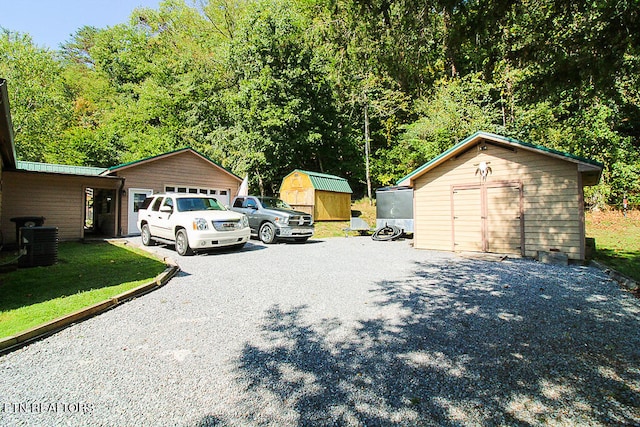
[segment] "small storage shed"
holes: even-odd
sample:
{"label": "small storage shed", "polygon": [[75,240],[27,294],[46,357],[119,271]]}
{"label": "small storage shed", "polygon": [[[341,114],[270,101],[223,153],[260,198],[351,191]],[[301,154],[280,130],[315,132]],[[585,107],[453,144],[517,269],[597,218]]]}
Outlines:
{"label": "small storage shed", "polygon": [[332,175],[300,170],[295,170],[284,178],[280,188],[280,198],[296,209],[313,215],[314,220],[348,220],[351,216],[351,197],[352,191],[346,179]]}
{"label": "small storage shed", "polygon": [[488,252],[536,257],[539,252],[563,252],[572,260],[585,260],[585,232],[583,187],[598,184],[603,166],[597,162],[494,134],[477,132],[400,180],[397,185],[411,185],[414,189],[414,248],[455,251]]}

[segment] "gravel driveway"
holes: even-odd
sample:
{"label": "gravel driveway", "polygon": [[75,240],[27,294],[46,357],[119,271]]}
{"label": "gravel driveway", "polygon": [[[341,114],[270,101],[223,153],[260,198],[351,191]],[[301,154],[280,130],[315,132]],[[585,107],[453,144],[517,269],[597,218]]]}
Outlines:
{"label": "gravel driveway", "polygon": [[171,250],[155,246],[154,252],[177,259],[183,271],[160,289],[0,358],[0,425],[208,426],[262,425],[640,425],[640,302],[595,268],[550,266],[526,260],[478,261],[447,253],[414,250],[409,241],[375,242],[364,236],[265,246],[253,240],[240,252],[223,252],[180,258]]}

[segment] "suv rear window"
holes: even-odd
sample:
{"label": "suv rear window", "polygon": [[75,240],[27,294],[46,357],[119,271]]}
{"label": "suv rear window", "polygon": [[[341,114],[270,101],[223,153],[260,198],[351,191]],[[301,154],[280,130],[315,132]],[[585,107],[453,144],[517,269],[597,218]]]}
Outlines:
{"label": "suv rear window", "polygon": [[153,197],[148,197],[146,198],[138,209],[138,210],[143,209],[147,209],[153,200],[155,198],[152,196]]}
{"label": "suv rear window", "polygon": [[152,211],[159,211],[161,203],[163,199],[163,197],[158,197],[153,204],[152,209]]}

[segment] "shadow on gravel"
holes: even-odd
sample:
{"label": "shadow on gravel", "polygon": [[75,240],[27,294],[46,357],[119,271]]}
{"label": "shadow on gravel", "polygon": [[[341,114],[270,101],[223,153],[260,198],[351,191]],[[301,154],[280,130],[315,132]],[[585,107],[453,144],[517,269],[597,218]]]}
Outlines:
{"label": "shadow on gravel", "polygon": [[[336,318],[307,324],[304,306],[290,309],[275,306],[267,313],[263,331],[266,347],[247,344],[238,365],[238,383],[244,389],[246,407],[240,409],[243,421],[256,424],[339,425],[542,425],[562,422],[568,425],[640,425],[640,321],[636,300],[598,291],[598,286],[609,289],[612,284],[581,286],[582,278],[594,272],[581,267],[560,268],[543,266],[532,262],[492,263],[471,260],[416,264],[414,275],[400,282],[378,282],[375,289],[379,317],[363,320],[350,333],[334,334],[342,327]],[[202,421],[202,425],[232,425],[238,421],[230,414],[217,414]],[[560,291],[548,292],[553,285]]]}

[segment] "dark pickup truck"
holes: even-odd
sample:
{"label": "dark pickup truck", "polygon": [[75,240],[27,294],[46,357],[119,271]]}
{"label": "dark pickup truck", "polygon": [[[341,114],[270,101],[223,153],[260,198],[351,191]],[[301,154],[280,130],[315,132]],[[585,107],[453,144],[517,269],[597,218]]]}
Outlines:
{"label": "dark pickup truck", "polygon": [[304,242],[310,238],[314,232],[313,219],[311,214],[294,210],[286,203],[278,198],[270,197],[246,196],[239,196],[234,198],[230,210],[245,214],[248,218],[252,236],[256,236],[263,242],[269,244],[281,239],[290,239],[299,242]]}

